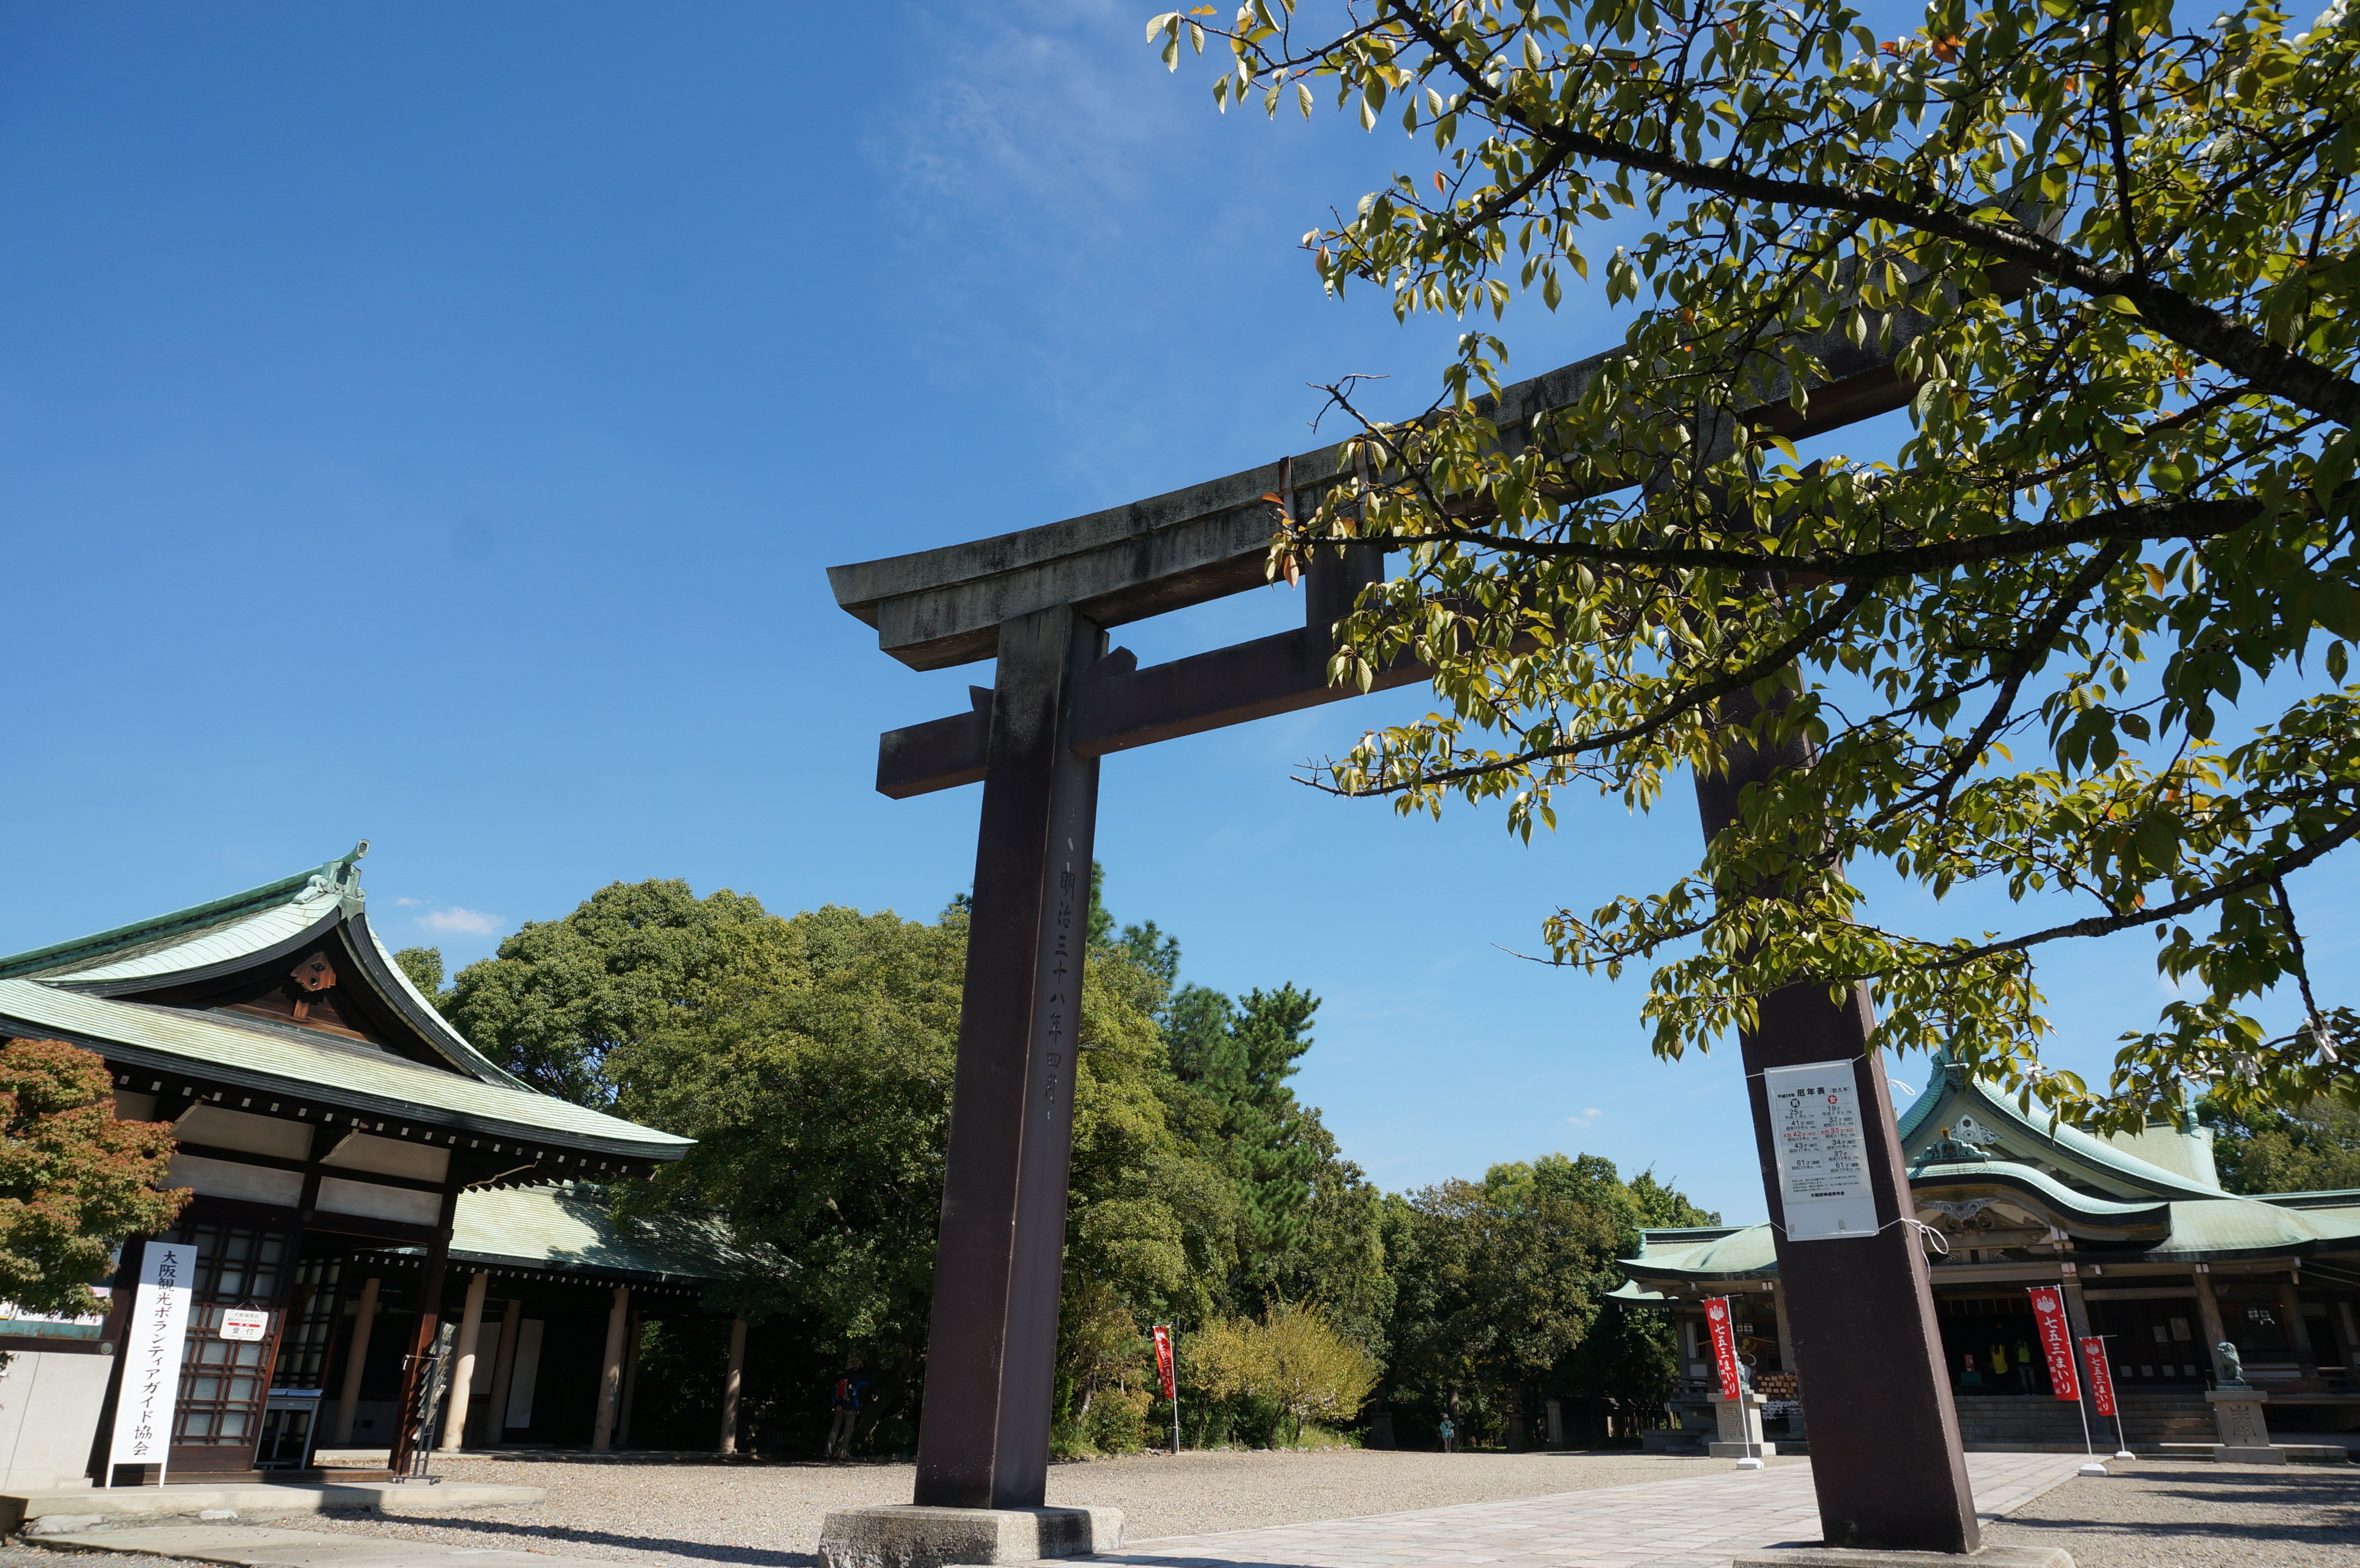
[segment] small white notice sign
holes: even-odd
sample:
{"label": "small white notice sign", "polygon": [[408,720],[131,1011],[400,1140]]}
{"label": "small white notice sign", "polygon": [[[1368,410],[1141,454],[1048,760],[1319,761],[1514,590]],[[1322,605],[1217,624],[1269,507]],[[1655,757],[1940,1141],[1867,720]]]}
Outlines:
{"label": "small white notice sign", "polygon": [[245,1309],[227,1309],[223,1314],[217,1335],[224,1340],[245,1341],[260,1341],[267,1336],[270,1314],[266,1311]]}
{"label": "small white notice sign", "polygon": [[192,1245],[150,1241],[146,1244],[132,1311],[126,1323],[120,1386],[110,1452],[109,1479],[115,1465],[157,1465],[160,1485],[171,1441],[184,1350],[184,1336],[198,1253]]}
{"label": "small white notice sign", "polygon": [[1868,1237],[1878,1232],[1853,1062],[1842,1060],[1764,1070],[1774,1142],[1787,1240]]}

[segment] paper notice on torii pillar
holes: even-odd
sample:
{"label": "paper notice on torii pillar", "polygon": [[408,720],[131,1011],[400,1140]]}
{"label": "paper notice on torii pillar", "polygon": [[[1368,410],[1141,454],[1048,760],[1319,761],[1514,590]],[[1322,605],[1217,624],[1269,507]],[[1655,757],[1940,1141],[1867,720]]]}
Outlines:
{"label": "paper notice on torii pillar", "polygon": [[1853,1062],[1841,1060],[1770,1069],[1764,1071],[1787,1240],[1868,1237],[1878,1233]]}

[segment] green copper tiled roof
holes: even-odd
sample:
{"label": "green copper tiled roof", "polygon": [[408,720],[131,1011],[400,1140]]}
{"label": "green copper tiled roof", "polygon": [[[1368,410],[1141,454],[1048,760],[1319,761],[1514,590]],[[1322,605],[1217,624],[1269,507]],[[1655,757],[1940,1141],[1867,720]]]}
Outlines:
{"label": "green copper tiled roof", "polygon": [[531,1142],[535,1134],[559,1137],[601,1152],[672,1160],[692,1142],[532,1091],[420,1065],[366,1047],[347,1047],[287,1026],[85,996],[28,980],[0,980],[0,1034],[60,1037],[119,1060],[138,1061],[165,1073],[198,1068],[223,1081],[251,1084],[288,1098],[329,1097],[375,1107],[388,1116],[431,1111],[451,1125],[505,1139]]}
{"label": "green copper tiled roof", "polygon": [[2177,1207],[2168,1201],[2150,1200],[2121,1202],[2095,1197],[2067,1186],[2030,1166],[2005,1160],[1918,1164],[1909,1168],[1911,1189],[1972,1188],[1981,1183],[2029,1192],[2051,1211],[2105,1227],[2136,1226],[2168,1220]]}
{"label": "green copper tiled roof", "polygon": [[0,978],[25,978],[96,995],[141,994],[171,984],[200,979],[305,950],[341,923],[355,937],[366,974],[349,977],[382,995],[437,1053],[473,1076],[522,1089],[527,1086],[475,1049],[410,983],[367,920],[357,864],[367,847],[365,840],[344,856],[240,894],[1,960]]}
{"label": "green copper tiled roof", "polygon": [[87,936],[0,958],[0,978],[38,977],[49,981],[90,981],[165,975],[206,967],[262,951],[337,911],[346,890],[358,897],[355,866],[367,848],[365,841],[345,855],[252,889]]}
{"label": "green copper tiled roof", "polygon": [[1667,1237],[1659,1232],[1644,1233],[1640,1257],[1623,1261],[1624,1268],[1638,1279],[1704,1279],[1775,1277],[1777,1267],[1772,1227],[1765,1224],[1732,1230],[1700,1243],[1682,1242],[1676,1232]]}
{"label": "green copper tiled roof", "polygon": [[[1992,1160],[1925,1165],[1912,1171],[1912,1188],[1950,1191],[1997,1184],[2033,1193],[2063,1215],[2085,1217],[2094,1229],[2153,1223],[2163,1215],[2169,1233],[2158,1240],[2136,1243],[2128,1252],[2103,1250],[2087,1255],[2103,1260],[2188,1263],[2263,1256],[2360,1255],[2360,1192],[2316,1195],[2311,1204],[2298,1208],[2234,1194],[2120,1204],[2075,1192],[2032,1169],[2012,1161]],[[1772,1229],[1765,1223],[1719,1236],[1709,1233],[1646,1232],[1638,1257],[1621,1261],[1633,1284],[1612,1293],[1617,1300],[1654,1300],[1653,1284],[1773,1278],[1778,1273]],[[2330,1207],[2315,1200],[2339,1196],[2344,1202]]]}
{"label": "green copper tiled roof", "polygon": [[2360,1192],[2355,1192],[2341,1210],[2289,1210],[2254,1198],[2230,1197],[2172,1203],[2172,1234],[2167,1241],[2145,1251],[2144,1256],[2153,1260],[2206,1260],[2217,1257],[2265,1252],[2360,1249]]}
{"label": "green copper tiled roof", "polygon": [[366,936],[364,964],[371,953],[377,961],[370,975],[381,992],[390,992],[397,1007],[445,1055],[479,1078],[534,1094],[530,1087],[484,1055],[442,1015],[432,1000],[422,994],[398,964],[362,910],[347,918],[347,926]]}
{"label": "green copper tiled roof", "polygon": [[604,1195],[595,1189],[560,1185],[464,1192],[457,1203],[450,1256],[454,1263],[512,1267],[556,1272],[633,1277],[669,1283],[720,1281],[743,1273],[747,1262],[728,1243],[720,1225],[673,1216],[618,1223],[610,1214]]}
{"label": "green copper tiled roof", "polygon": [[[2070,1225],[2078,1219],[2100,1258],[2176,1263],[2272,1256],[2348,1260],[2360,1257],[2360,1191],[2247,1197],[2224,1193],[2212,1179],[2211,1152],[2201,1131],[2156,1127],[2130,1143],[2159,1155],[2151,1160],[2121,1145],[2030,1116],[1939,1055],[1927,1085],[1897,1120],[1914,1192],[1972,1193],[1978,1188],[2012,1188]],[[1622,1261],[1631,1281],[1612,1295],[1633,1302],[1661,1299],[1653,1286],[1776,1277],[1777,1268],[1772,1228],[1763,1224],[1743,1229],[1646,1230],[1638,1257]],[[1970,1120],[1989,1135],[1990,1159],[1957,1159],[1958,1149],[1936,1147],[1946,1127],[1958,1134]]]}
{"label": "green copper tiled roof", "polygon": [[[2219,1186],[2151,1161],[2110,1141],[2019,1108],[2015,1101],[1938,1054],[1927,1083],[1898,1122],[1905,1160],[1915,1159],[1948,1127],[1970,1116],[1998,1136],[2003,1157],[2053,1164],[2059,1171],[2110,1197],[2125,1200],[2161,1197],[2199,1199],[2220,1196]],[[2200,1163],[2210,1169],[2209,1156]]]}
{"label": "green copper tiled roof", "polygon": [[[493,1139],[643,1159],[674,1160],[692,1143],[539,1093],[483,1055],[418,991],[369,924],[356,864],[366,851],[366,840],[342,857],[240,894],[0,960],[0,1034],[57,1035],[164,1076],[183,1072],[259,1089],[279,1098],[349,1106],[356,1111],[487,1135]],[[394,1043],[448,1069],[322,1031],[234,1011],[158,1005],[137,999],[250,973],[308,950],[339,930],[355,965],[337,961],[342,982],[376,996],[409,1032]]]}
{"label": "green copper tiled roof", "polygon": [[316,895],[309,899],[236,914],[210,925],[53,968],[30,970],[25,976],[53,984],[81,986],[153,979],[236,962],[332,926],[343,914],[342,899]]}

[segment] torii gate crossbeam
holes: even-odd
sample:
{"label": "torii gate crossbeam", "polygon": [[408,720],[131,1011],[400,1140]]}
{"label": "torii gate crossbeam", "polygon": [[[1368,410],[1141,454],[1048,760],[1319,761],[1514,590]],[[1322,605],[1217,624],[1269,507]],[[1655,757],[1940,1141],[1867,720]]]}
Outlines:
{"label": "torii gate crossbeam", "polygon": [[[918,670],[998,659],[994,687],[972,688],[973,710],[883,735],[877,788],[897,799],[982,780],[984,788],[914,1502],[965,1509],[1039,1508],[1044,1496],[1071,1137],[1071,1099],[1099,760],[1106,754],[1359,694],[1326,683],[1333,626],[1384,569],[1379,544],[1317,557],[1307,577],[1304,628],[1141,670],[1127,650],[1108,651],[1107,628],[1262,585],[1276,493],[1298,517],[1337,480],[1334,447],[1107,511],[965,544],[829,570],[838,604],[878,630],[881,648]],[[1782,1299],[1810,1399],[1814,1478],[1829,1545],[1971,1552],[1977,1532],[1923,1255],[1908,1225],[1909,1192],[1881,1061],[1866,1051],[1866,998],[1844,1008],[1799,985],[1765,1000],[1761,1030],[1741,1040],[1770,1212],[1778,1226]],[[1786,1242],[1762,1070],[1852,1058],[1880,1230],[1867,1240]],[[1797,438],[1896,408],[1908,397],[1886,354],[1832,337],[1808,345],[1831,374],[1800,419],[1776,387],[1745,417]],[[1490,411],[1506,440],[1579,396],[1608,354],[1506,388]],[[1727,818],[1734,780],[1699,781],[1708,833]],[[1382,673],[1379,687],[1415,683],[1430,672],[1406,665]]]}

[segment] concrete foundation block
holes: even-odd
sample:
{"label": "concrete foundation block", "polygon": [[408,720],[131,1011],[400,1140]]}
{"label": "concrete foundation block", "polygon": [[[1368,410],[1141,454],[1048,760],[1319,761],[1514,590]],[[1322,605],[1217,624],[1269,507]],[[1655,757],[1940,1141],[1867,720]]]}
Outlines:
{"label": "concrete foundation block", "polygon": [[1724,1458],[1732,1459],[1747,1457],[1750,1452],[1754,1456],[1765,1458],[1775,1456],[1779,1452],[1778,1444],[1769,1442],[1757,1442],[1750,1448],[1743,1442],[1715,1441],[1707,1445],[1708,1456],[1718,1459]]}
{"label": "concrete foundation block", "polygon": [[1923,1552],[1829,1548],[1824,1546],[1793,1546],[1735,1555],[1732,1568],[2075,1568],[2071,1554],[2060,1548],[2041,1546],[1989,1546],[1966,1555]]}
{"label": "concrete foundation block", "polygon": [[2289,1462],[2289,1455],[2285,1448],[2274,1445],[2256,1446],[2223,1444],[2213,1448],[2212,1456],[2218,1462],[2238,1464],[2283,1465]]}
{"label": "concrete foundation block", "polygon": [[23,1527],[22,1532],[27,1538],[74,1533],[98,1527],[107,1521],[108,1516],[98,1514],[50,1514],[27,1521]]}
{"label": "concrete foundation block", "polygon": [[817,1555],[820,1568],[948,1568],[952,1565],[1016,1563],[1110,1551],[1120,1546],[1123,1517],[1120,1509],[1106,1508],[993,1509],[893,1505],[834,1511],[825,1519]]}

